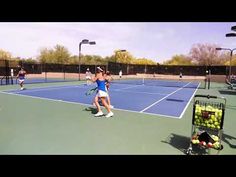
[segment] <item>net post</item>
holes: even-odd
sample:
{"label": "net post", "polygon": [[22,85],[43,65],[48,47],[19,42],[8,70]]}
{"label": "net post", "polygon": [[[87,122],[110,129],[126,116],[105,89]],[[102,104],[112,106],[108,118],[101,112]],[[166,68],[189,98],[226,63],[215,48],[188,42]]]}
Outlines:
{"label": "net post", "polygon": [[210,82],[211,70],[209,68],[208,77],[208,89],[210,89]]}

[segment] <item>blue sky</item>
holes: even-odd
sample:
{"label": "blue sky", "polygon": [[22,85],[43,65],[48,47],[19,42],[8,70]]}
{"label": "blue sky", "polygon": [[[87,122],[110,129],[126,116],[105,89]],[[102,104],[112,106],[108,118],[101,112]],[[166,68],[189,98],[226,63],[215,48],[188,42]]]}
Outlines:
{"label": "blue sky", "polygon": [[8,51],[14,56],[25,57],[37,57],[41,48],[46,47],[51,48],[57,44],[61,44],[68,48],[68,49],[72,55],[78,55],[78,50],[79,42],[83,39],[88,39],[92,41],[96,41],[96,45],[92,46],[86,45],[82,45],[82,53],[85,54],[105,56],[109,56],[113,54],[114,50],[121,49],[125,49],[131,53],[134,57],[141,58],[148,58],[161,63],[165,60],[170,59],[173,55],[180,54],[188,54],[193,45],[199,43],[209,43],[216,44],[222,47],[232,48],[236,48],[236,38],[226,38],[224,34],[231,32],[231,26],[236,25],[236,22],[233,23],[225,22],[216,23],[210,22],[199,23],[195,22],[144,22],[95,22],[97,23],[90,22],[76,23],[78,22],[68,23],[57,23],[53,22],[47,23],[43,22],[39,23],[24,23],[0,23],[0,49]]}

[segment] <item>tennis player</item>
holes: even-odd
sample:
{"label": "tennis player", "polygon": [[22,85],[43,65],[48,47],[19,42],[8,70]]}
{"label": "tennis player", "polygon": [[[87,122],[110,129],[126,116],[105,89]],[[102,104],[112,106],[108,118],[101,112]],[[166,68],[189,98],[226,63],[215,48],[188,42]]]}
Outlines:
{"label": "tennis player", "polygon": [[104,73],[103,75],[104,70],[102,68],[98,67],[97,68],[96,74],[94,78],[92,78],[92,81],[97,83],[98,90],[97,94],[94,99],[94,101],[98,111],[95,115],[95,117],[101,116],[104,115],[99,104],[99,101],[97,100],[101,99],[102,103],[105,107],[107,110],[108,114],[105,116],[108,118],[113,116],[114,115],[113,112],[111,112],[110,108],[106,100],[106,99],[108,95],[106,87],[106,83]]}
{"label": "tennis player", "polygon": [[25,77],[27,73],[26,72],[23,67],[22,67],[20,71],[18,73],[17,77],[19,84],[21,88],[22,91],[24,88],[23,84],[24,86],[24,83]]}
{"label": "tennis player", "polygon": [[120,80],[122,77],[122,69],[121,71],[120,69],[119,74]]}
{"label": "tennis player", "polygon": [[90,85],[91,83],[91,73],[88,67],[85,74],[86,76],[86,81],[87,85]]}
{"label": "tennis player", "polygon": [[106,86],[107,91],[108,95],[107,98],[107,102],[110,108],[114,108],[113,107],[111,104],[110,99],[109,92],[108,92],[110,87],[110,83],[112,79],[111,75],[109,71],[107,71],[105,76]]}
{"label": "tennis player", "polygon": [[179,77],[179,79],[182,79],[182,75],[183,77],[182,72],[180,72]]}

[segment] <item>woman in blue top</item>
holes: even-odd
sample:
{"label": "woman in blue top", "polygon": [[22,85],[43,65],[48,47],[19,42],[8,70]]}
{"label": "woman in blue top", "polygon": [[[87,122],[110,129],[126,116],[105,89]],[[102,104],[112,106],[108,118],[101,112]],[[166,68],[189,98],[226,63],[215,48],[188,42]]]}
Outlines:
{"label": "woman in blue top", "polygon": [[17,76],[21,89],[22,91],[24,89],[23,85],[24,83],[26,72],[22,67]]}
{"label": "woman in blue top", "polygon": [[99,104],[98,100],[101,99],[102,103],[105,107],[107,109],[108,113],[106,116],[108,118],[113,116],[114,115],[113,112],[111,112],[109,105],[107,103],[106,99],[108,96],[107,90],[106,87],[106,81],[103,73],[103,69],[99,67],[97,67],[96,75],[93,79],[92,77],[92,81],[97,83],[97,85],[98,91],[96,96],[95,97],[94,102],[96,106],[98,111],[96,115],[95,113],[95,117],[102,116],[103,114],[103,113]]}

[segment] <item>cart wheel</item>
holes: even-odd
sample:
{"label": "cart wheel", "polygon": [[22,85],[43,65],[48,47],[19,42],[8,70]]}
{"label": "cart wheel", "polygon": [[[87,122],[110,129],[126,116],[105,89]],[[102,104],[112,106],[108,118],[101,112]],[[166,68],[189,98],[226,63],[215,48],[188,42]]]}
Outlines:
{"label": "cart wheel", "polygon": [[223,149],[223,145],[221,143],[221,147],[218,149],[221,150]]}
{"label": "cart wheel", "polygon": [[188,148],[186,152],[186,155],[192,155],[192,148]]}

